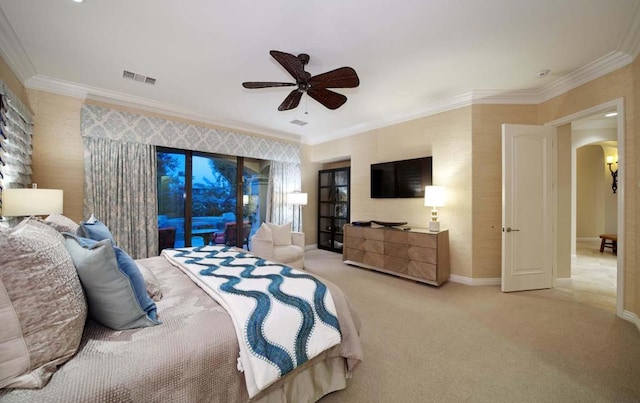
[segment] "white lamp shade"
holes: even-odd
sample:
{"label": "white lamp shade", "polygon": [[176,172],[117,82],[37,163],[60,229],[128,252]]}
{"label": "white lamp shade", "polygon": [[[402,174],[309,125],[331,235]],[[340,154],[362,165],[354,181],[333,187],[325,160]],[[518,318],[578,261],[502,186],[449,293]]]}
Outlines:
{"label": "white lamp shade", "polygon": [[308,196],[307,193],[295,192],[293,193],[288,193],[286,196],[286,200],[287,204],[298,205],[307,205],[308,200]]}
{"label": "white lamp shade", "polygon": [[425,200],[424,205],[434,207],[441,207],[445,205],[445,188],[441,186],[425,186]]}
{"label": "white lamp shade", "polygon": [[46,215],[57,213],[62,215],[63,209],[63,190],[51,189],[44,189],[23,188],[19,189],[4,189],[1,194],[2,196],[2,216],[9,217],[19,216]]}

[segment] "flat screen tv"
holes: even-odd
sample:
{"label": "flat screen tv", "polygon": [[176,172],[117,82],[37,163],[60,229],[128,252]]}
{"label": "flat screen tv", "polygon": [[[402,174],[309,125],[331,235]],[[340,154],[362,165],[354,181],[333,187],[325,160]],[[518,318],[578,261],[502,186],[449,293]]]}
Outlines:
{"label": "flat screen tv", "polygon": [[379,163],[371,165],[371,198],[415,198],[424,197],[424,187],[432,184],[432,157],[425,157],[421,158],[398,161]]}

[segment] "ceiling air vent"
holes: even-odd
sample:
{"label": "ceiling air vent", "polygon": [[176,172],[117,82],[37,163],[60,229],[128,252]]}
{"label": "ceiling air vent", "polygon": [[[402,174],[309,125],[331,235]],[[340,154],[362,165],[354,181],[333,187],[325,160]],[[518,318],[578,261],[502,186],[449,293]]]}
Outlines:
{"label": "ceiling air vent", "polygon": [[142,82],[148,84],[155,85],[156,81],[156,79],[151,77],[125,70],[123,70],[123,78],[125,79],[129,79],[135,81]]}
{"label": "ceiling air vent", "polygon": [[309,123],[304,121],[303,121],[296,119],[295,119],[290,122],[290,123],[301,126],[307,125]]}

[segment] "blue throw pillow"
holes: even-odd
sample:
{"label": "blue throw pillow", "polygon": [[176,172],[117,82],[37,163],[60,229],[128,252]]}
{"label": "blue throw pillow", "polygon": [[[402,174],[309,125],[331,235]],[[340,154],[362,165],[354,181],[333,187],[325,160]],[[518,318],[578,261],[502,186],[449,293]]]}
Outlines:
{"label": "blue throw pillow", "polygon": [[89,219],[85,221],[81,221],[79,224],[78,233],[81,237],[88,238],[97,241],[108,239],[115,244],[115,241],[108,227],[92,215]]}
{"label": "blue throw pillow", "polygon": [[148,294],[146,288],[144,278],[134,260],[123,250],[117,246],[113,246],[116,256],[118,267],[129,279],[134,290],[136,299],[142,309],[152,320],[157,321],[157,309],[155,304]]}
{"label": "blue throw pillow", "polygon": [[119,248],[114,246],[109,239],[98,241],[85,238],[81,238],[69,233],[62,233],[65,237],[65,244],[71,256],[86,294],[90,314],[95,320],[103,325],[116,330],[153,326],[161,323],[157,317],[157,307],[148,295],[146,291],[144,280],[135,262],[123,251]]}

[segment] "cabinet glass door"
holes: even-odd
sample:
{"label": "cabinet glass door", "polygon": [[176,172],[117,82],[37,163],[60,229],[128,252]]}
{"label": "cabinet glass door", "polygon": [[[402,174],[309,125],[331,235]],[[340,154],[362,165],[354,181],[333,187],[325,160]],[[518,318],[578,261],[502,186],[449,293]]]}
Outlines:
{"label": "cabinet glass door", "polygon": [[344,239],[343,226],[349,222],[349,168],[340,168],[338,169],[325,170],[319,172],[319,204],[318,235],[318,248],[341,253],[343,248]]}

